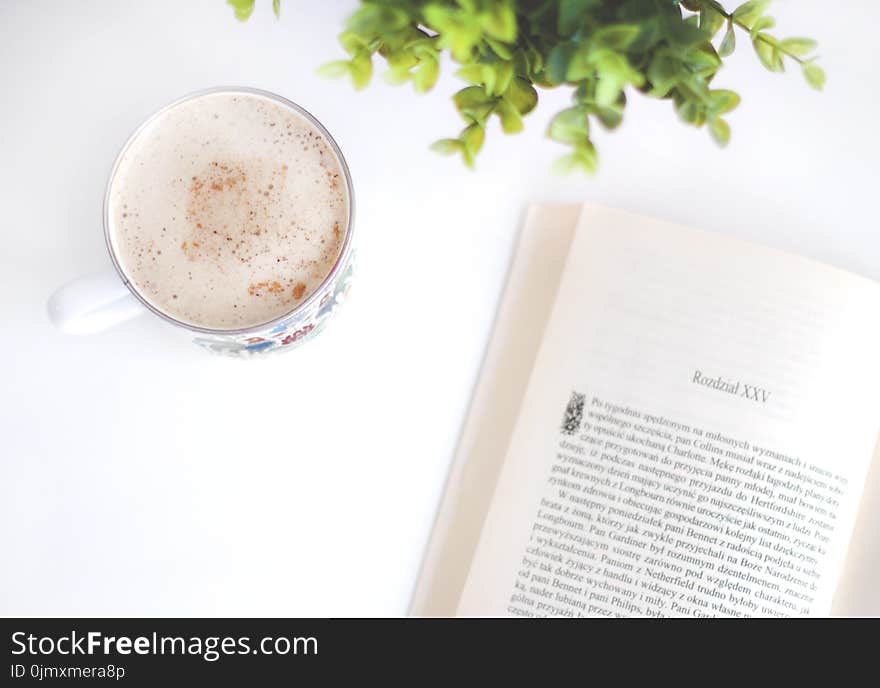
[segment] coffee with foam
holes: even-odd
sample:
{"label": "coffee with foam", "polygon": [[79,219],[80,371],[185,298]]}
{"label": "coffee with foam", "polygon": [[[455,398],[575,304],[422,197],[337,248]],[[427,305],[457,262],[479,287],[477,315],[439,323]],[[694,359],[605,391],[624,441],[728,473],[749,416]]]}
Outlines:
{"label": "coffee with foam", "polygon": [[120,159],[109,192],[109,234],[114,253],[122,271],[140,295],[156,309],[185,324],[216,330],[242,329],[270,322],[297,308],[321,284],[339,259],[348,225],[349,193],[342,165],[324,134],[302,114],[268,97],[244,92],[214,92],[185,100],[160,113],[136,135]]}

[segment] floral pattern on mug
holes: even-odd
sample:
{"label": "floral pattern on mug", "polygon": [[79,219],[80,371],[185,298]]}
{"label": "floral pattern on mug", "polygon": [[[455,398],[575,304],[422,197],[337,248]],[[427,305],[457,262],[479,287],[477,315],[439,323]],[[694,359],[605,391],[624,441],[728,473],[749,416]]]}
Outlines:
{"label": "floral pattern on mug", "polygon": [[197,337],[193,342],[209,351],[233,357],[249,357],[282,350],[291,350],[312,339],[325,328],[330,319],[335,315],[349,292],[354,272],[355,262],[355,255],[352,249],[337,277],[322,288],[325,293],[315,305],[305,310],[294,313],[287,319],[268,328],[263,332],[238,335],[204,336]]}

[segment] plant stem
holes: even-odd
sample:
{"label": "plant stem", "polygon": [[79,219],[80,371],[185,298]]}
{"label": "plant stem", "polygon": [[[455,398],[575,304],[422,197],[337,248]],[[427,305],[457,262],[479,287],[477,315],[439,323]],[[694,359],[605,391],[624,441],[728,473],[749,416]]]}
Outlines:
{"label": "plant stem", "polygon": [[[787,51],[778,43],[773,43],[767,40],[760,32],[753,40],[763,42],[777,49],[789,58],[801,64],[805,62],[802,58]],[[751,32],[751,28],[739,21],[734,20],[733,23],[737,26],[746,31]],[[728,18],[730,21],[730,17],[728,14]]]}
{"label": "plant stem", "polygon": [[[727,21],[750,33],[752,29],[741,21],[733,19],[733,13],[728,11],[716,0],[711,0],[708,5],[717,12],[725,17]],[[754,40],[762,42],[776,48],[790,59],[794,60],[800,64],[804,64],[805,60],[802,58],[787,51],[779,43],[772,43],[759,33]]]}

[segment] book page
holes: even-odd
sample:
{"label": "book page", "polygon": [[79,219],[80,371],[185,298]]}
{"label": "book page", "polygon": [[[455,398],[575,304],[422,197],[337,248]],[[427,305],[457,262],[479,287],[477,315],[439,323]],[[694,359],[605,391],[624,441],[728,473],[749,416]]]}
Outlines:
{"label": "book page", "polygon": [[880,497],[880,440],[877,445],[868,475],[843,571],[835,596],[831,614],[842,616],[880,616],[880,586],[877,582],[880,571]]}
{"label": "book page", "polygon": [[577,616],[781,616],[829,613],[870,459],[880,430],[880,288],[870,281],[807,260],[731,239],[620,211],[588,206],[582,212],[558,294],[457,612],[464,615]]}
{"label": "book page", "polygon": [[581,207],[577,205],[533,205],[527,211],[489,343],[425,556],[410,608],[410,614],[420,616],[452,616],[458,603],[520,407],[556,294]]}

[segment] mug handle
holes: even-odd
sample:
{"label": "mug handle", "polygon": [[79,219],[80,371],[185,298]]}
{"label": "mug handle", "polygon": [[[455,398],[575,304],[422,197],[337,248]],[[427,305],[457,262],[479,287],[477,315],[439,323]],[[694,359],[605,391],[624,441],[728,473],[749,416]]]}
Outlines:
{"label": "mug handle", "polygon": [[70,334],[87,334],[102,331],[146,312],[146,308],[135,297],[121,280],[115,269],[109,268],[101,272],[77,278],[61,287],[50,296],[47,306],[50,321],[63,332]]}

